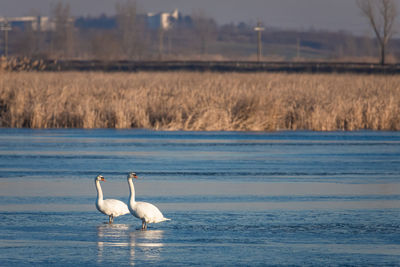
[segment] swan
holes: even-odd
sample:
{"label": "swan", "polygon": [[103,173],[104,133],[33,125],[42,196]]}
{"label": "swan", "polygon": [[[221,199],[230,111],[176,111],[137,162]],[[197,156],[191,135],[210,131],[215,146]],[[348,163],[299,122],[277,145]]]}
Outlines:
{"label": "swan", "polygon": [[130,212],[127,205],[123,202],[119,200],[113,199],[109,199],[103,200],[103,193],[100,185],[100,181],[105,181],[105,179],[102,175],[98,175],[95,179],[95,184],[97,191],[97,193],[96,208],[102,213],[109,216],[109,224],[113,223],[114,217],[116,217],[127,214]]}
{"label": "swan", "polygon": [[138,179],[136,173],[132,172],[128,174],[127,178],[129,186],[130,192],[129,202],[128,207],[131,214],[136,217],[142,220],[142,230],[147,230],[147,223],[157,223],[170,220],[170,219],[164,217],[163,215],[157,207],[150,203],[144,202],[135,202],[135,191],[133,182],[132,178]]}

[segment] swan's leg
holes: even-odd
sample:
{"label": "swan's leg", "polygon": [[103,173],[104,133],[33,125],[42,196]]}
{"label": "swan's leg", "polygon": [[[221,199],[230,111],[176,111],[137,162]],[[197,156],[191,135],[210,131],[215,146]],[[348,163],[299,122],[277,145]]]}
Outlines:
{"label": "swan's leg", "polygon": [[145,221],[145,230],[147,230],[147,223]]}
{"label": "swan's leg", "polygon": [[145,226],[146,226],[144,219],[142,222],[142,228],[140,229],[145,230]]}
{"label": "swan's leg", "polygon": [[113,217],[111,214],[109,217],[109,224],[112,224],[113,222]]}

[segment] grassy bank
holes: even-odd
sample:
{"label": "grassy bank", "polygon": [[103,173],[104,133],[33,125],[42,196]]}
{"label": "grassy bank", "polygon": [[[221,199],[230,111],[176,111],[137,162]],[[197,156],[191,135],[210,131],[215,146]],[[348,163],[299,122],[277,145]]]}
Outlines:
{"label": "grassy bank", "polygon": [[257,73],[253,74],[172,72],[166,73],[87,73],[71,72],[65,73],[3,72],[0,76],[0,127],[60,128],[65,127],[90,128],[140,128],[178,130],[296,130],[300,129],[319,130],[354,130],[361,129],[384,130],[400,130],[400,76],[375,76],[347,74],[273,74]]}

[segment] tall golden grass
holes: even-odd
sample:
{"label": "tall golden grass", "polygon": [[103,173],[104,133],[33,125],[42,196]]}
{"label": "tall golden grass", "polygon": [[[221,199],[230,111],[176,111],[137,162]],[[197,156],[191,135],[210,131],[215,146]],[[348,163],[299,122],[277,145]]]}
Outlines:
{"label": "tall golden grass", "polygon": [[368,129],[377,130],[400,130],[400,76],[361,75],[349,74],[316,74],[212,73],[175,72],[161,73],[154,72],[138,73],[90,73],[68,72],[63,73],[3,72],[0,76],[0,127],[61,128],[67,127],[86,128],[141,128],[175,130],[246,130],[255,131],[298,130],[302,129],[323,131]]}

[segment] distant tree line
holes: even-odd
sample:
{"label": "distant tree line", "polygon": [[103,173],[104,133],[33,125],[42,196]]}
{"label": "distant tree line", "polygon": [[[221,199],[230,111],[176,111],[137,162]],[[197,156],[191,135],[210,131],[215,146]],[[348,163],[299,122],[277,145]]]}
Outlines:
{"label": "distant tree line", "polygon": [[[116,5],[114,16],[101,15],[96,17],[79,17],[72,20],[69,5],[59,2],[52,6],[51,18],[55,25],[53,30],[43,31],[28,28],[20,29],[16,28],[10,33],[9,40],[10,44],[9,54],[15,56],[24,56],[34,58],[67,59],[128,60],[178,60],[182,59],[201,60],[252,60],[256,58],[256,52],[257,36],[254,30],[254,23],[245,23],[218,25],[214,19],[208,17],[201,11],[195,12],[190,16],[182,16],[171,22],[173,26],[167,30],[156,29],[149,26],[147,22],[147,16],[139,11],[135,1],[127,0]],[[263,33],[263,60],[333,60],[356,61],[371,61],[381,57],[381,64],[400,56],[400,40],[391,39],[392,32],[390,36],[377,34],[375,39],[368,36],[357,36],[345,31],[335,32],[308,30],[304,31],[284,30],[269,27],[264,25],[266,29]],[[370,6],[364,1],[358,1],[359,5],[364,15],[371,18]],[[379,33],[380,29],[374,29],[375,33]],[[382,31],[387,34],[387,28]]]}

